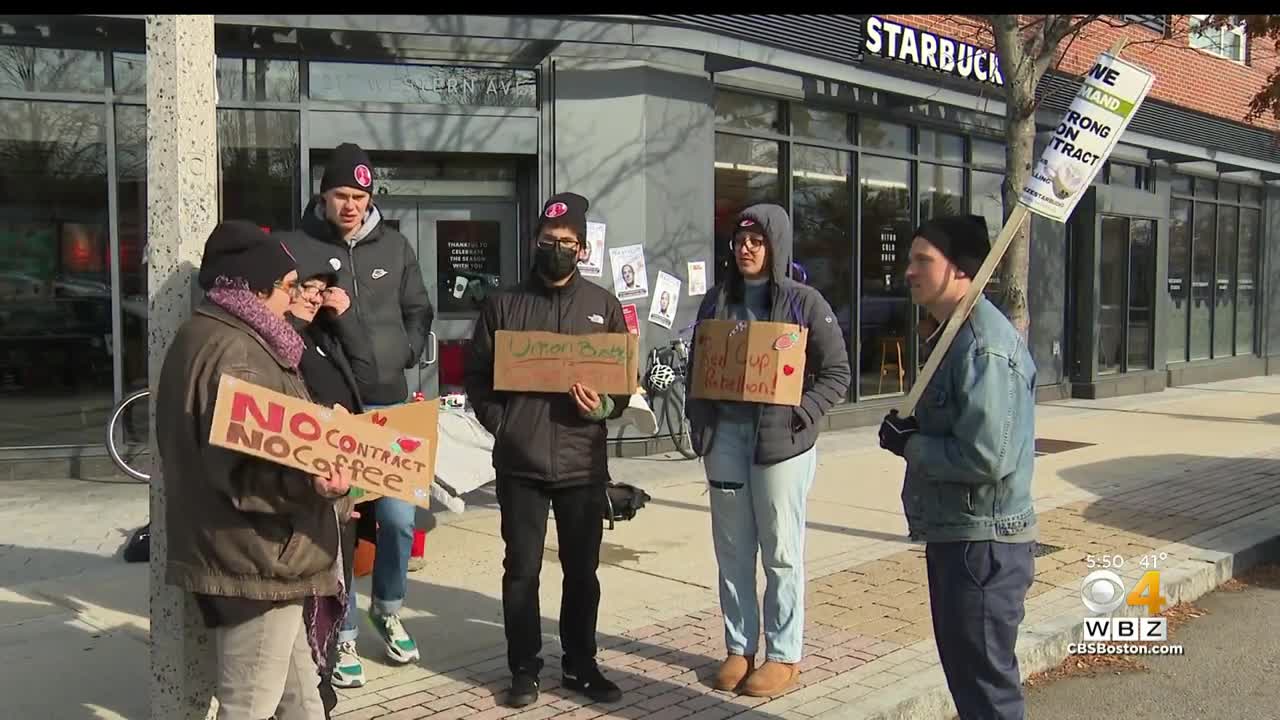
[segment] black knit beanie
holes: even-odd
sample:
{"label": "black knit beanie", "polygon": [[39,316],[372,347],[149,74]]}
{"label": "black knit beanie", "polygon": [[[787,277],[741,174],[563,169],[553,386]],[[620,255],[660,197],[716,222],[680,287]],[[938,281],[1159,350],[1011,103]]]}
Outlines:
{"label": "black knit beanie", "polygon": [[915,236],[924,238],[933,245],[969,278],[974,278],[990,251],[990,242],[985,219],[980,215],[935,217],[927,221],[915,232]]}
{"label": "black knit beanie", "polygon": [[534,234],[536,239],[541,233],[543,226],[549,222],[555,222],[562,223],[574,230],[580,243],[586,242],[586,215],[589,205],[587,198],[570,192],[556,194],[549,198],[545,203]]}
{"label": "black knit beanie", "polygon": [[207,291],[214,287],[219,278],[225,278],[224,282],[245,282],[250,290],[262,292],[271,289],[274,284],[296,268],[296,262],[281,242],[273,238],[254,223],[241,220],[223,221],[216,226],[206,241],[198,281],[201,288]]}
{"label": "black knit beanie", "polygon": [[336,148],[325,167],[320,186],[321,193],[337,187],[349,187],[366,192],[372,192],[373,166],[366,152],[354,143],[343,143]]}

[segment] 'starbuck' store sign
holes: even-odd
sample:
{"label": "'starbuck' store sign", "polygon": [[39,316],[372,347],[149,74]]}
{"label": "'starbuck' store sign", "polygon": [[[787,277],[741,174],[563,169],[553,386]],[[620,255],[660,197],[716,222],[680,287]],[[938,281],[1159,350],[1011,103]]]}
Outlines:
{"label": "'starbuck' store sign", "polygon": [[967,80],[975,80],[998,86],[1004,85],[996,51],[976,47],[961,41],[941,36],[875,16],[870,16],[865,20],[863,50],[868,53],[949,74]]}

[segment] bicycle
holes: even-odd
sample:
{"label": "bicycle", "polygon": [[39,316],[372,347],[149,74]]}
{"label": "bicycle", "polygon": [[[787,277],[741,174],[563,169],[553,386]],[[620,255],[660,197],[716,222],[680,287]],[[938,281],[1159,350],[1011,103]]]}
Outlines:
{"label": "bicycle", "polygon": [[[654,348],[649,353],[644,380],[645,391],[653,398],[662,400],[662,420],[677,451],[688,460],[698,457],[693,448],[690,428],[685,412],[685,402],[687,394],[686,381],[691,343],[683,338],[684,330],[667,345]],[[656,401],[653,408],[657,413]],[[673,410],[676,420],[672,421]],[[686,331],[692,330],[692,324]]]}
{"label": "bicycle", "polygon": [[152,475],[138,468],[152,469],[152,460],[150,449],[150,389],[140,389],[126,396],[112,412],[107,422],[105,444],[109,455],[114,464],[124,473],[138,481],[149,482]]}

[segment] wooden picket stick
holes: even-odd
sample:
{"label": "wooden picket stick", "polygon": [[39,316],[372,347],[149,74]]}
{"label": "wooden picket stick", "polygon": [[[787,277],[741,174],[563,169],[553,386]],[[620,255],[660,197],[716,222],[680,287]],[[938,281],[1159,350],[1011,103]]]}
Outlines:
{"label": "wooden picket stick", "polygon": [[[1015,235],[1026,221],[1030,211],[1022,202],[1017,201],[988,255],[974,278],[966,295],[954,309],[945,326],[944,330],[912,388],[898,408],[898,414],[904,417],[911,415],[959,330],[968,317]],[[1129,41],[1121,38],[1109,48],[1108,53],[1117,59]]]}
{"label": "wooden picket stick", "polygon": [[946,324],[943,332],[916,381],[898,409],[899,414],[904,417],[912,414],[924,390],[933,376],[962,325],[968,317],[1014,237],[1026,221],[1031,211],[1019,201],[1003,227],[994,245],[974,277],[966,294],[956,306]]}

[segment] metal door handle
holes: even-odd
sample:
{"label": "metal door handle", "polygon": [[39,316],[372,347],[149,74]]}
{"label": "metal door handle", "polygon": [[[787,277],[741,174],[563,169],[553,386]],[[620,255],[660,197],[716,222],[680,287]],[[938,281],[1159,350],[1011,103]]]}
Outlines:
{"label": "metal door handle", "polygon": [[438,344],[436,335],[433,331],[428,333],[428,358],[423,359],[419,365],[419,369],[424,369],[436,363],[438,358]]}

